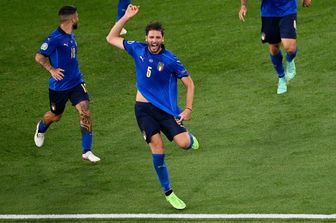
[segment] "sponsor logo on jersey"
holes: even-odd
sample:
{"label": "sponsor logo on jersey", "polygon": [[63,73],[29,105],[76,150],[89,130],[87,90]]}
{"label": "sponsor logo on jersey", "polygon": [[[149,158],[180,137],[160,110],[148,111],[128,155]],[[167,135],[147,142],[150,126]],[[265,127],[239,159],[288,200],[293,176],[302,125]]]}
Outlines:
{"label": "sponsor logo on jersey", "polygon": [[162,72],[164,68],[164,64],[161,62],[159,62],[157,66],[157,70],[160,72]]}

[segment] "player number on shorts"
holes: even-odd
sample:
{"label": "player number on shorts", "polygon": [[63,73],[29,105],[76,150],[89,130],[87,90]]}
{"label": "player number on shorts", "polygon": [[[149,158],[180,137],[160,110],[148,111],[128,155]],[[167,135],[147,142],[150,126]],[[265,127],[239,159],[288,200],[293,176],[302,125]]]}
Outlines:
{"label": "player number on shorts", "polygon": [[151,76],[152,68],[151,66],[148,66],[146,76],[149,78]]}

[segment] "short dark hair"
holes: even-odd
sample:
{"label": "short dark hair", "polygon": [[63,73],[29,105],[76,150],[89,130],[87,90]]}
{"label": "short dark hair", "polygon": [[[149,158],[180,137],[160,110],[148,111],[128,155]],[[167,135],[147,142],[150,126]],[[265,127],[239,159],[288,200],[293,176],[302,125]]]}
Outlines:
{"label": "short dark hair", "polygon": [[58,13],[59,16],[67,16],[72,15],[76,13],[77,9],[75,6],[67,5],[69,6],[65,6],[61,7]]}
{"label": "short dark hair", "polygon": [[153,21],[151,22],[146,26],[145,31],[146,36],[148,35],[149,31],[153,30],[160,31],[163,37],[164,35],[164,29],[162,25],[159,21]]}

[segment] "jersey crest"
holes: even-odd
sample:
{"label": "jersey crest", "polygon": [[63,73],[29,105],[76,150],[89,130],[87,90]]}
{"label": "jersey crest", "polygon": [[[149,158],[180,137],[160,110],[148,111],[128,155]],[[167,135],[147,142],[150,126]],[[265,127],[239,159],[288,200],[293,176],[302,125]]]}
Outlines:
{"label": "jersey crest", "polygon": [[164,68],[164,63],[160,62],[159,62],[157,66],[157,70],[160,72],[162,72]]}

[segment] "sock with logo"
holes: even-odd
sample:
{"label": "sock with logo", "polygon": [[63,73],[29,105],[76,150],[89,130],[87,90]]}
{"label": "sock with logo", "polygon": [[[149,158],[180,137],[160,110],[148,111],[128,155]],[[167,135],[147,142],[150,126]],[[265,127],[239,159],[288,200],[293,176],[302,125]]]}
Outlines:
{"label": "sock with logo", "polygon": [[167,168],[164,161],[165,155],[166,154],[152,154],[152,158],[154,167],[155,169],[161,185],[164,192],[171,190],[171,189],[168,172]]}

